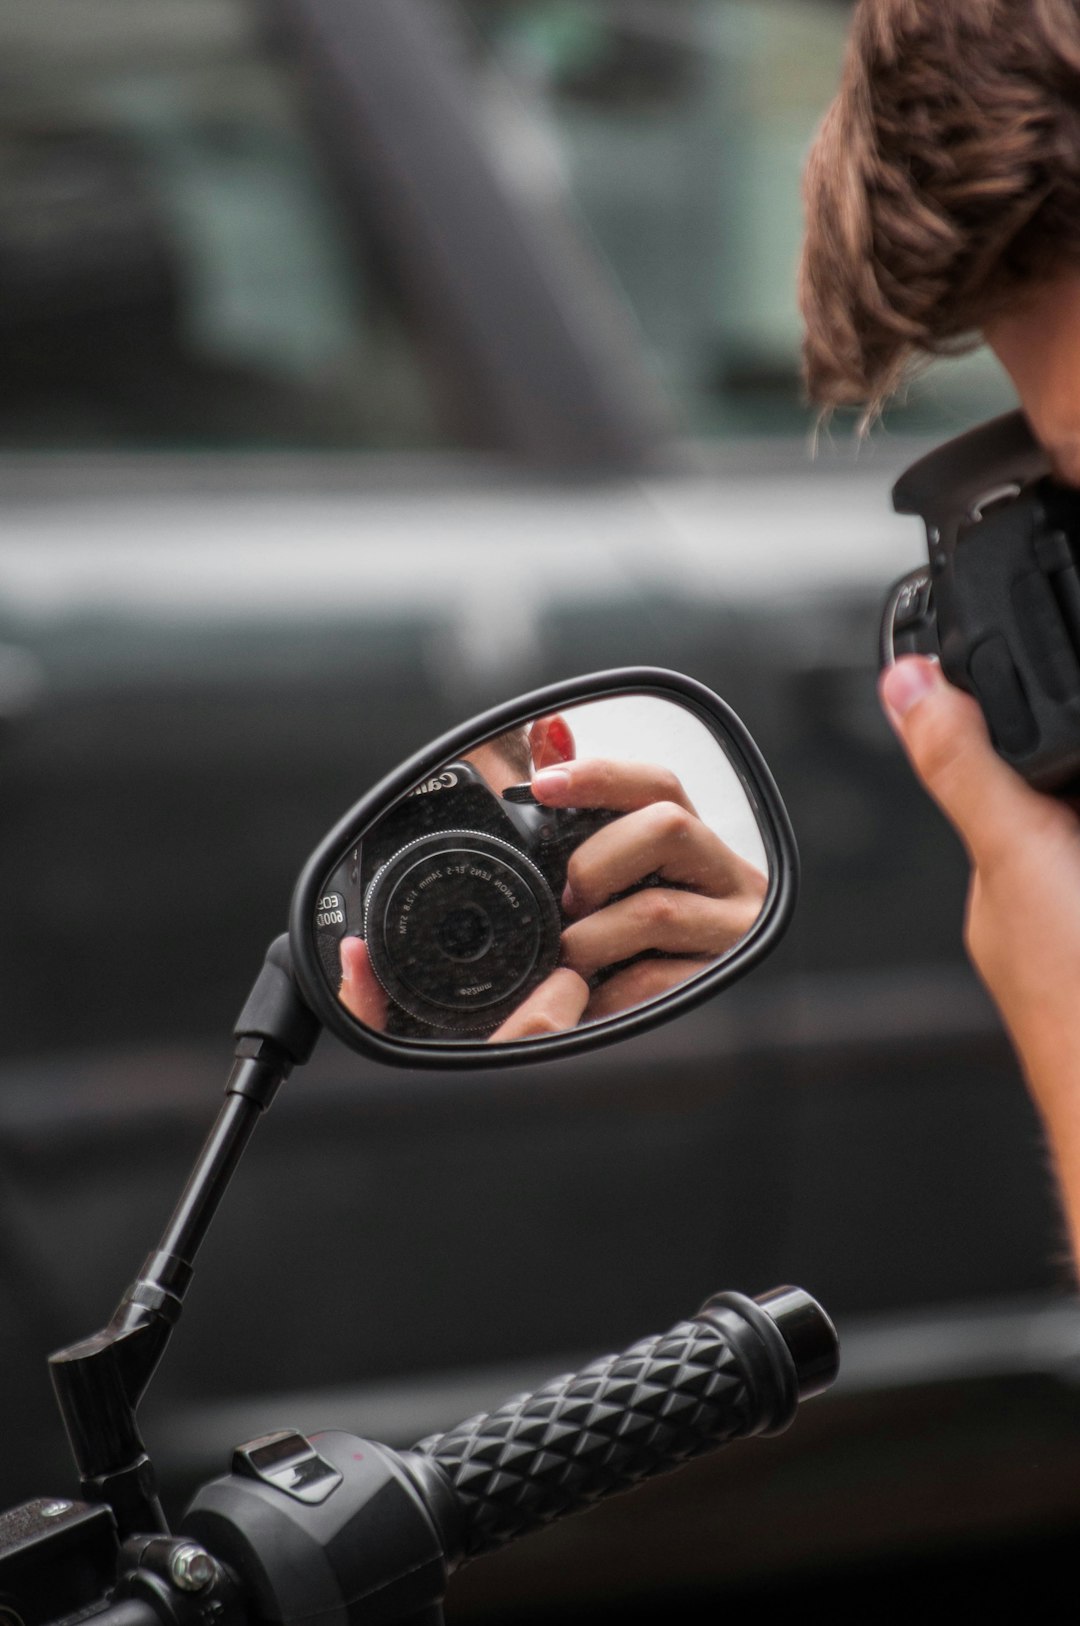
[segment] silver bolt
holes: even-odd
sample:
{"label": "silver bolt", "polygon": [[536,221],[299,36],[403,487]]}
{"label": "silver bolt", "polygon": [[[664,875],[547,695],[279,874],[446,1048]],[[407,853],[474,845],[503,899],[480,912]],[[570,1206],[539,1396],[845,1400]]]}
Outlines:
{"label": "silver bolt", "polygon": [[73,1504],[67,1500],[57,1499],[42,1503],[39,1511],[41,1516],[51,1518],[58,1517],[71,1509]]}
{"label": "silver bolt", "polygon": [[192,1592],[202,1590],[214,1580],[217,1566],[209,1554],[195,1544],[187,1544],[175,1549],[169,1563],[170,1578],[180,1589]]}

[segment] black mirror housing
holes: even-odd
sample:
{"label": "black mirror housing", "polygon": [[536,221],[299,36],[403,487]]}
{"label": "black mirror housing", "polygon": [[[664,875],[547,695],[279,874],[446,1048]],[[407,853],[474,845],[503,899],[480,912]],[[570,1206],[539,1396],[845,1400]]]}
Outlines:
{"label": "black mirror housing", "polygon": [[[773,949],[791,920],[798,890],[798,855],[790,821],[766,763],[746,728],[724,702],[696,681],[674,672],[642,667],[600,672],[544,687],[475,717],[417,753],[370,791],[333,828],[307,861],[293,894],[289,930],[292,967],[304,999],[321,1022],[350,1048],[390,1065],[432,1068],[482,1068],[562,1057],[641,1032],[685,1012],[745,975]],[[357,891],[352,914],[365,907],[375,888],[366,875],[359,880],[362,845],[389,815],[420,805],[405,800],[426,793],[441,774],[486,743],[499,740],[539,719],[621,697],[666,702],[676,723],[682,715],[710,737],[756,826],[764,859],[760,902],[751,925],[730,945],[705,959],[691,976],[629,1008],[553,1032],[506,1038],[476,1032],[436,1033],[413,1021],[395,1033],[359,1019],[339,998],[329,974],[326,921],[336,919],[339,938],[345,930],[344,899],[328,879],[344,875],[343,855],[352,855]],[[504,798],[529,800],[527,786],[514,785]],[[474,960],[479,950],[457,948],[460,960]],[[453,911],[455,926],[470,925],[460,907]],[[520,823],[522,812],[508,808]]]}

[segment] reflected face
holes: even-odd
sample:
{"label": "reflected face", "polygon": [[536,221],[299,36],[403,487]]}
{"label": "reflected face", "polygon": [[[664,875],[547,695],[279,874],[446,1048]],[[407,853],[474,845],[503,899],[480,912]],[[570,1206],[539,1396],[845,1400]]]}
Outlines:
{"label": "reflected face", "polygon": [[656,697],[625,696],[542,717],[443,766],[395,806],[327,876],[315,929],[325,976],[353,1017],[382,1033],[495,1044],[562,1031],[653,1001],[725,956],[751,932],[768,894],[769,878],[759,829],[741,781],[713,735],[688,710]]}

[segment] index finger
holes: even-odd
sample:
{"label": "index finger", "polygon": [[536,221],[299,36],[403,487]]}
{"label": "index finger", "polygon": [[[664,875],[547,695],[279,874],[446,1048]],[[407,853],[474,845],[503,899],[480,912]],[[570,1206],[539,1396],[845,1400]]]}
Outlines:
{"label": "index finger", "polygon": [[532,793],[544,806],[602,808],[618,812],[636,811],[659,801],[674,803],[696,816],[696,810],[677,776],[670,769],[654,764],[593,758],[573,761],[537,772],[531,782]]}

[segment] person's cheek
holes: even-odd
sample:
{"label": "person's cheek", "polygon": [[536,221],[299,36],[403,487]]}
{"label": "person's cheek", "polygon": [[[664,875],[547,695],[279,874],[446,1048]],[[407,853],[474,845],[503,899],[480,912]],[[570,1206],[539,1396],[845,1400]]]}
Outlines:
{"label": "person's cheek", "polygon": [[1029,290],[1023,300],[988,324],[983,335],[1013,384],[1034,435],[1047,452],[1056,477],[1066,484],[1080,486],[1080,271],[1071,269]]}
{"label": "person's cheek", "polygon": [[1062,483],[1080,488],[1080,431],[1073,438],[1066,442],[1060,440],[1050,448],[1051,465],[1056,479]]}
{"label": "person's cheek", "polygon": [[1048,455],[1055,478],[1065,484],[1080,487],[1080,354],[1074,367],[1062,371],[1060,362],[1032,375],[1025,371],[1016,381],[1023,408],[1033,433]]}

